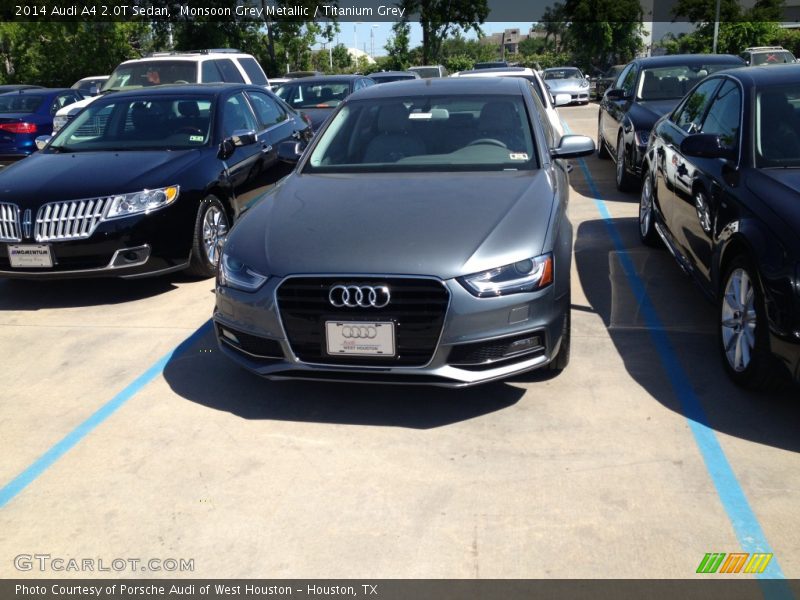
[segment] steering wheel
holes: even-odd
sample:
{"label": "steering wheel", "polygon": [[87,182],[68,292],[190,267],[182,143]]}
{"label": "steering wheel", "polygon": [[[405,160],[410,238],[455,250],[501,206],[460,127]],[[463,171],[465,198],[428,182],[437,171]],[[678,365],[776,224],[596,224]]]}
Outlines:
{"label": "steering wheel", "polygon": [[499,140],[491,138],[480,138],[469,143],[467,146],[479,145],[480,144],[492,145],[507,149],[506,144]]}

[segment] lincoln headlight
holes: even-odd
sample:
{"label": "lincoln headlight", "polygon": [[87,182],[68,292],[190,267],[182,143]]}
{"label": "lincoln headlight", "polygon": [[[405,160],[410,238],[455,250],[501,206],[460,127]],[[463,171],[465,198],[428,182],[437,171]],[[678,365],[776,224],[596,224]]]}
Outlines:
{"label": "lincoln headlight", "polygon": [[237,259],[232,257],[229,253],[223,252],[218,271],[218,284],[223,287],[228,287],[248,292],[253,292],[257,290],[268,280],[268,276],[263,275],[254,270],[244,263]]}
{"label": "lincoln headlight", "polygon": [[179,186],[170,186],[168,187],[112,196],[110,205],[107,213],[104,219],[112,219],[125,217],[136,214],[144,213],[148,213],[166,206],[174,202],[177,198],[179,194]]}
{"label": "lincoln headlight", "polygon": [[480,297],[492,297],[524,292],[529,292],[544,288],[553,282],[553,258],[551,252],[537,257],[520,261],[483,272],[458,278],[459,282],[474,295]]}

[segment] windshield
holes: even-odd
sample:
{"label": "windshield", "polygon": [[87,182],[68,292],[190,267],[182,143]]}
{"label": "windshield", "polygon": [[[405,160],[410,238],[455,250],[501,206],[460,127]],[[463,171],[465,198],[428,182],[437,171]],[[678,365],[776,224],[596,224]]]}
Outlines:
{"label": "windshield", "polygon": [[413,71],[419,74],[421,78],[436,78],[441,77],[441,73],[439,67],[412,67],[408,70]]}
{"label": "windshield", "polygon": [[0,114],[23,113],[33,113],[40,107],[44,100],[44,96],[36,95],[10,94],[12,95],[0,95]]}
{"label": "windshield", "polygon": [[677,65],[657,68],[645,69],[639,77],[636,97],[640,100],[669,100],[680,99],[700,81],[710,74],[727,69],[743,67],[742,63],[737,62],[728,64],[713,64]]}
{"label": "windshield", "polygon": [[211,98],[199,96],[115,98],[111,94],[106,102],[94,102],[81,112],[55,136],[49,148],[71,152],[112,150],[117,151],[154,150],[173,150],[194,148],[206,145],[210,137],[210,124],[213,107]]}
{"label": "windshield", "polygon": [[800,82],[758,89],[756,115],[756,166],[760,168],[769,167],[800,167],[800,106]]}
{"label": "windshield", "polygon": [[569,79],[584,79],[583,75],[579,69],[575,68],[570,68],[566,69],[549,69],[544,71],[544,80]]}
{"label": "windshield", "polygon": [[309,108],[330,108],[338,106],[349,94],[349,82],[320,82],[294,83],[283,84],[275,93],[292,107],[296,109]]}
{"label": "windshield", "polygon": [[198,81],[197,72],[197,63],[193,61],[183,61],[151,60],[119,65],[102,87],[102,90],[118,90],[124,88],[135,88],[162,84],[193,83]]}
{"label": "windshield", "polygon": [[497,95],[486,96],[458,95],[409,98],[390,98],[351,102],[337,112],[310,155],[305,171],[332,173],[346,172],[489,171],[535,169],[536,165],[530,124],[521,96]]}
{"label": "windshield", "polygon": [[795,58],[789,51],[776,51],[772,52],[768,52],[752,53],[751,65],[779,64],[792,63],[795,63]]}

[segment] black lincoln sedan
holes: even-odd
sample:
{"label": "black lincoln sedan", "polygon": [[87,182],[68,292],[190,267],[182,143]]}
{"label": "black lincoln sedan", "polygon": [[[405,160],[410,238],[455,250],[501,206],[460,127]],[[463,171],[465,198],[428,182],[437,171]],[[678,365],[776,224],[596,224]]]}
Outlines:
{"label": "black lincoln sedan", "polygon": [[786,380],[785,373],[800,383],[800,65],[740,68],[711,76],[695,87],[672,112],[656,123],[643,164],[644,180],[640,204],[640,236],[645,243],[653,245],[664,242],[685,270],[691,274],[718,307],[719,345],[725,368],[736,383],[749,387],[771,388]]}
{"label": "black lincoln sedan", "polygon": [[640,184],[642,159],[652,127],[659,118],[672,110],[693,85],[713,72],[745,65],[741,58],[731,55],[673,55],[636,59],[627,65],[604,95],[600,103],[598,122],[598,157],[603,158],[613,157],[616,162],[616,185],[622,191],[631,191]]}
{"label": "black lincoln sedan", "polygon": [[215,274],[219,248],[234,217],[242,210],[244,199],[280,165],[277,148],[301,144],[310,139],[310,126],[300,115],[261,87],[237,84],[162,86],[112,94],[96,100],[51,139],[39,139],[42,150],[0,172],[0,277],[28,278],[105,276],[138,277],[186,269],[192,275],[204,277]]}

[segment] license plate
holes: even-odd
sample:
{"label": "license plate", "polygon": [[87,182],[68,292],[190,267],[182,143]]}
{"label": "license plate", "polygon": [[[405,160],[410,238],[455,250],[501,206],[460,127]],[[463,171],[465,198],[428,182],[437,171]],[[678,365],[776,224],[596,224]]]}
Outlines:
{"label": "license plate", "polygon": [[46,244],[32,244],[28,245],[8,245],[8,249],[10,264],[12,268],[49,268],[53,266],[53,263],[50,246]]}
{"label": "license plate", "polygon": [[326,332],[327,351],[329,355],[358,355],[395,356],[394,324],[390,322],[348,322],[326,321]]}

